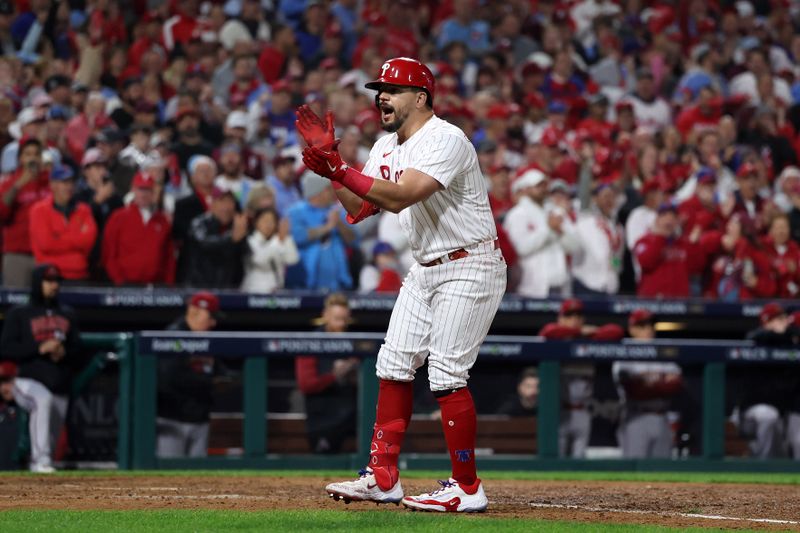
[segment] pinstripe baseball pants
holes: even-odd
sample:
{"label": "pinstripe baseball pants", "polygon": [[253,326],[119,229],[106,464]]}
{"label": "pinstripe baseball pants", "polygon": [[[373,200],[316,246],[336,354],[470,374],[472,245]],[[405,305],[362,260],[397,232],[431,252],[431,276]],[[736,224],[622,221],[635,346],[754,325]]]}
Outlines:
{"label": "pinstripe baseball pants", "polygon": [[499,249],[488,253],[472,255],[464,258],[429,267],[414,264],[405,279],[392,313],[386,337],[377,357],[377,376],[382,379],[401,381],[413,381],[416,370],[428,359],[428,371],[431,391],[437,391],[464,387],[481,345],[493,320],[506,288],[506,265]]}

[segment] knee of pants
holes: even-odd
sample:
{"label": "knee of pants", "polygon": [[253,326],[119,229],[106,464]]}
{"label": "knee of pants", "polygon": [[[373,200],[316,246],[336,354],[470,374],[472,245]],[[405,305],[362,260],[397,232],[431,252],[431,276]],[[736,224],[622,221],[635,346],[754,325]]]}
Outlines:
{"label": "knee of pants", "polygon": [[416,369],[420,367],[424,362],[424,354],[416,354],[391,350],[384,345],[378,353],[376,365],[376,375],[380,379],[405,382],[414,380]]}
{"label": "knee of pants", "polygon": [[451,389],[466,387],[469,374],[467,369],[445,364],[437,358],[429,357],[428,364],[428,373],[430,390],[434,392]]}

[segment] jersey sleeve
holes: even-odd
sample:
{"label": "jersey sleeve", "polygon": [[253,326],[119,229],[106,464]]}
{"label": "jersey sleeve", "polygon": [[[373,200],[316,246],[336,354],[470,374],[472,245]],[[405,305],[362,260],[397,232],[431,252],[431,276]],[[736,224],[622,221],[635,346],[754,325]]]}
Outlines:
{"label": "jersey sleeve", "polygon": [[408,167],[424,173],[432,177],[446,188],[450,185],[454,178],[461,174],[472,158],[471,145],[466,138],[451,134],[434,135],[413,158]]}

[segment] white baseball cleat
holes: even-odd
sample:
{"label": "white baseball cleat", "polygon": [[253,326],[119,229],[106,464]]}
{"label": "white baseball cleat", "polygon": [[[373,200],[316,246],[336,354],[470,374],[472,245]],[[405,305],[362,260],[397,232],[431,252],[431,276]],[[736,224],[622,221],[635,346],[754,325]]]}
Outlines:
{"label": "white baseball cleat", "polygon": [[455,479],[451,478],[447,481],[439,480],[440,488],[432,492],[414,496],[408,496],[402,499],[403,505],[412,510],[444,512],[484,512],[488,506],[488,500],[483,490],[482,483],[478,482],[478,487],[474,494],[469,494],[463,490]]}
{"label": "white baseball cleat", "polygon": [[55,473],[56,469],[52,466],[47,464],[32,464],[30,467],[30,472],[35,473],[44,474],[48,474]]}
{"label": "white baseball cleat", "polygon": [[404,495],[399,479],[390,490],[386,491],[382,490],[378,485],[376,478],[371,469],[367,468],[359,471],[359,478],[353,481],[346,481],[327,485],[325,489],[331,498],[337,501],[341,499],[346,505],[353,501],[371,501],[377,504],[390,503],[399,504]]}

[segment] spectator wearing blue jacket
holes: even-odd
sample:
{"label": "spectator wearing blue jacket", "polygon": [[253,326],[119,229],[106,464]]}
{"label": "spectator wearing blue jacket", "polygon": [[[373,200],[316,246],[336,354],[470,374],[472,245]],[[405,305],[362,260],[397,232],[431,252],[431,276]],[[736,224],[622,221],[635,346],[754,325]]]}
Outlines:
{"label": "spectator wearing blue jacket", "polygon": [[354,286],[348,265],[347,246],[355,243],[357,239],[356,231],[346,222],[345,213],[336,203],[336,196],[328,180],[307,172],[300,181],[304,199],[289,209],[288,214],[293,238],[298,248],[305,276],[304,288],[337,290],[350,289]]}

